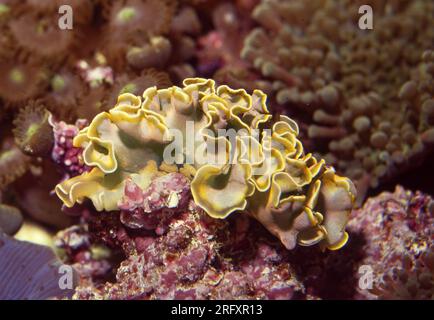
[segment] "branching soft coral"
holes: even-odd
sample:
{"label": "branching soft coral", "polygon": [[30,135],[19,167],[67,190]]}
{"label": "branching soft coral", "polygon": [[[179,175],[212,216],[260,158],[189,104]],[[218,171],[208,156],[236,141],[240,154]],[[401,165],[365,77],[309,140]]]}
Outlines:
{"label": "branching soft coral", "polygon": [[[355,197],[355,190],[350,180],[336,175],[333,169],[326,166],[324,160],[319,161],[310,154],[305,154],[301,142],[297,139],[298,127],[294,121],[282,115],[278,121],[273,122],[266,105],[266,94],[256,89],[251,96],[244,90],[233,90],[226,86],[215,87],[214,80],[196,79],[185,79],[183,88],[173,87],[166,89],[148,88],[143,94],[143,98],[130,94],[121,94],[115,107],[96,116],[88,127],[82,129],[74,139],[74,146],[84,148],[83,158],[90,171],[65,181],[56,186],[56,193],[68,208],[89,198],[97,210],[118,210],[127,183],[131,182],[143,190],[147,188],[153,179],[167,172],[178,171],[192,178],[191,189],[195,202],[214,218],[224,218],[236,211],[245,210],[258,220],[290,250],[297,244],[308,245],[319,243],[331,249],[336,249],[344,245],[347,239],[345,228]],[[223,128],[237,133],[234,139],[220,133]]]}
{"label": "branching soft coral", "polygon": [[[308,137],[329,162],[335,165],[338,171],[369,186],[374,187],[412,165],[424,153],[430,148],[432,121],[430,126],[426,122],[427,113],[432,114],[432,99],[434,90],[432,85],[433,65],[429,60],[434,41],[434,4],[429,1],[322,1],[286,1],[264,0],[253,11],[253,17],[261,26],[253,30],[246,39],[242,56],[272,84],[275,98],[279,104],[286,106],[289,113],[306,123]],[[374,9],[374,29],[361,31],[358,26],[360,4],[371,4]],[[418,114],[422,108],[427,111],[422,113],[424,119],[419,119]],[[422,82],[414,78],[425,78]]]}

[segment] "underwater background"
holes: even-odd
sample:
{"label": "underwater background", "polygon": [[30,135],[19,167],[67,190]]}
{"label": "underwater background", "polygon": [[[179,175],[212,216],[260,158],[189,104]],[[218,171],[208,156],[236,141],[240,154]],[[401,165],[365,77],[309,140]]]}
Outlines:
{"label": "underwater background", "polygon": [[[434,166],[434,1],[425,0],[0,0],[0,299],[430,299],[434,298]],[[188,136],[184,121],[193,121],[201,139],[212,140],[202,130],[245,129],[248,134],[237,136],[236,143],[223,139],[228,148],[220,152],[226,159],[233,150],[238,160],[256,150],[261,155],[269,151],[271,155],[220,166],[208,163],[170,164],[164,159],[165,135],[172,128]],[[261,164],[266,170],[255,176],[254,172]],[[181,155],[189,158],[189,151],[181,146]]]}

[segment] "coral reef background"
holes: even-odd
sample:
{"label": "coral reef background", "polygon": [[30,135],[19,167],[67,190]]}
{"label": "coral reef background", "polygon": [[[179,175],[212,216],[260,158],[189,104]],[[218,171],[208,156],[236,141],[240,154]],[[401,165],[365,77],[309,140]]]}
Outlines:
{"label": "coral reef background", "polygon": [[[432,166],[434,143],[434,2],[424,0],[239,0],[229,1],[207,0],[0,0],[0,264],[9,274],[0,273],[0,298],[157,299],[432,299],[434,291],[433,213],[434,171]],[[140,97],[145,90],[155,86],[159,91],[174,86],[182,88],[184,79],[195,77],[213,79],[217,84],[245,90],[252,97],[258,89],[266,94],[266,111],[261,116],[288,116],[297,123],[296,138],[304,152],[292,158],[306,162],[312,172],[317,159],[336,171],[336,176],[351,178],[357,190],[356,204],[347,222],[348,243],[338,251],[323,251],[318,247],[282,246],[284,232],[255,216],[232,214],[226,219],[210,218],[205,202],[184,178],[188,173],[164,169],[173,184],[156,177],[141,197],[158,194],[158,198],[146,204],[147,211],[133,206],[138,194],[124,193],[122,206],[101,212],[89,201],[67,207],[55,194],[56,185],[87,173],[92,169],[73,139],[101,113],[115,108],[122,93]],[[62,263],[73,266],[77,276],[76,291],[61,294],[52,285],[40,290],[41,281],[52,282],[52,268]],[[358,29],[359,7],[364,4],[372,5],[375,27],[371,30]],[[59,7],[63,4],[71,5],[73,12],[73,29],[59,29]],[[370,266],[374,276],[373,287],[360,289],[361,266]],[[305,243],[320,242],[327,230],[304,232]],[[27,252],[36,261],[20,274],[13,271],[26,263]],[[13,248],[23,248],[22,257],[10,258]],[[170,189],[178,195],[177,205],[168,205],[171,196]],[[344,243],[341,228],[332,244]],[[15,286],[10,285],[9,279],[18,279]],[[312,194],[298,185],[303,194]],[[26,274],[37,274],[27,281]]]}

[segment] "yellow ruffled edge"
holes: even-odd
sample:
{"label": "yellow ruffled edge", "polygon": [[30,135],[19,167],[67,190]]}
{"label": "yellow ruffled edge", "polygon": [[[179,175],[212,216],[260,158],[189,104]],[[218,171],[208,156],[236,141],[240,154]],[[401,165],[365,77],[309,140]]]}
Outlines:
{"label": "yellow ruffled edge", "polygon": [[113,211],[118,210],[118,204],[124,194],[124,190],[127,179],[133,180],[140,188],[144,189],[149,186],[154,176],[158,174],[158,169],[155,161],[150,161],[143,169],[136,173],[130,175],[124,179],[118,184],[111,188],[106,187],[104,180],[107,175],[97,167],[94,168],[90,171],[62,182],[55,186],[55,192],[57,195],[67,207],[72,207],[75,203],[82,204],[86,198],[91,200],[94,206],[97,211]]}
{"label": "yellow ruffled edge", "polygon": [[[193,78],[184,80],[184,88],[173,87],[160,90],[154,87],[148,88],[143,95],[143,103],[141,98],[130,94],[124,94],[119,96],[117,105],[108,113],[102,113],[95,118],[89,127],[82,130],[74,140],[74,145],[84,147],[84,156],[86,164],[98,167],[101,172],[94,172],[90,175],[99,180],[101,173],[111,173],[117,170],[117,164],[113,144],[109,141],[104,141],[98,137],[97,128],[102,121],[140,121],[147,116],[162,130],[167,130],[164,112],[161,108],[160,100],[164,98],[168,105],[174,98],[178,103],[179,111],[187,114],[207,102],[208,109],[203,111],[207,119],[206,129],[212,126],[213,120],[222,112],[227,116],[232,125],[250,130],[268,122],[271,118],[266,103],[266,96],[261,90],[255,90],[252,96],[246,93],[244,89],[233,90],[227,86],[221,86],[215,89],[215,82],[209,79]],[[192,184],[192,191],[195,201],[206,210],[211,217],[224,218],[234,211],[245,210],[247,203],[247,198],[257,191],[262,192],[270,191],[269,204],[277,207],[294,198],[294,194],[280,199],[280,193],[276,179],[286,179],[290,188],[285,191],[291,195],[291,190],[300,190],[311,182],[314,176],[318,175],[324,165],[323,160],[317,162],[309,168],[304,164],[314,158],[309,154],[303,157],[303,146],[297,138],[299,131],[297,124],[291,119],[285,116],[281,116],[279,121],[273,124],[273,133],[270,139],[273,146],[270,151],[278,161],[278,165],[266,172],[267,179],[260,177],[255,179],[252,175],[252,169],[261,163],[244,163],[245,171],[250,173],[245,177],[246,187],[238,203],[231,208],[205,206],[201,200],[207,198],[202,189],[206,186],[206,181],[214,174],[222,174],[222,167],[207,165],[185,171],[194,176]],[[66,188],[56,187],[56,192],[66,205],[72,205],[74,201],[81,202],[83,197],[67,195]],[[298,182],[284,169],[285,165],[295,165],[304,171],[304,181]],[[319,224],[321,213],[308,214],[312,224]],[[331,250],[337,249],[343,245],[348,237],[346,233],[341,242],[328,245]],[[94,144],[107,150],[104,155],[99,154]],[[306,212],[312,212],[311,203],[306,206]],[[251,121],[249,126],[242,119],[248,117]],[[257,144],[266,149],[263,136],[262,142]],[[88,177],[83,177],[83,183],[87,181]],[[70,192],[75,193],[74,189],[71,185]]]}

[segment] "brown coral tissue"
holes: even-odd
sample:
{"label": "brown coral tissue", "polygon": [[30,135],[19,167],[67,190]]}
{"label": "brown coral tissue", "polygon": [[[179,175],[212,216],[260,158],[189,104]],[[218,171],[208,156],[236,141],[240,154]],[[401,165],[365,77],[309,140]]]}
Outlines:
{"label": "brown coral tissue", "polygon": [[[0,0],[0,300],[251,300],[240,310],[271,318],[265,300],[434,300],[434,2],[429,0]],[[176,303],[179,318],[200,315],[183,313],[201,308],[183,309],[183,303]],[[241,315],[235,303],[224,316]],[[279,313],[292,316],[294,304]],[[319,306],[322,317],[328,312]]]}

